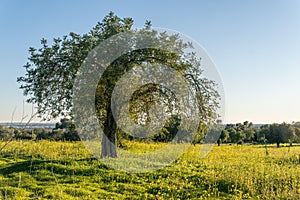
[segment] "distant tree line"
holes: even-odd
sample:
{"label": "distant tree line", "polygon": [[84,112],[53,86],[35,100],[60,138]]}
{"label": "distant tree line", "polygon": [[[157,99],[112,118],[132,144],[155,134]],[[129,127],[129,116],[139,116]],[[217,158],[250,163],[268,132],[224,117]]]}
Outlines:
{"label": "distant tree line", "polygon": [[[237,144],[250,143],[275,143],[279,148],[281,143],[288,143],[291,147],[293,143],[300,143],[300,122],[293,122],[292,124],[284,123],[279,124],[275,123],[258,126],[254,126],[251,122],[246,121],[241,123],[223,125],[219,124],[207,130],[199,130],[203,134],[198,134],[194,142],[195,143],[202,143],[205,139],[205,135],[218,135],[217,141],[218,145],[225,143],[233,143]],[[44,140],[79,141],[80,138],[73,122],[69,119],[64,118],[57,123],[53,129],[38,128],[30,129],[24,129],[0,126],[0,140],[7,140],[13,137],[14,139],[33,140],[39,140],[46,139]],[[128,140],[149,141],[158,142],[168,142],[174,139],[179,142],[183,142],[187,139],[182,135],[176,135],[180,124],[180,119],[173,117],[160,132],[148,139],[135,138],[119,130],[116,136]],[[122,146],[122,140],[119,140],[118,146]],[[199,135],[203,135],[200,138]]]}
{"label": "distant tree line", "polygon": [[218,140],[218,146],[222,143],[235,143],[239,144],[246,143],[276,143],[279,148],[281,143],[289,143],[291,147],[293,143],[300,143],[300,122],[294,122],[291,124],[285,123],[277,124],[279,123],[268,124],[262,125],[258,127],[254,127],[251,122],[246,121],[243,123],[231,124],[227,124],[225,127],[221,129],[221,134]]}
{"label": "distant tree line", "polygon": [[49,140],[57,140],[76,141],[80,140],[80,139],[76,130],[75,131],[75,126],[70,119],[65,118],[60,120],[60,122],[56,123],[54,128],[53,129],[41,128],[32,128],[34,129],[26,128],[20,128],[6,127],[0,126],[0,139],[3,140],[7,140],[13,138],[19,140],[17,139],[30,140],[40,140],[44,139]]}

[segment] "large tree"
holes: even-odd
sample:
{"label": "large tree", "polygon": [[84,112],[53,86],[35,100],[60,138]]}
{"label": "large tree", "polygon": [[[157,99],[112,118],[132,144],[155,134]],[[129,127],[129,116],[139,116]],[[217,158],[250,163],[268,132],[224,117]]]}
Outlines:
{"label": "large tree", "polygon": [[[164,44],[177,50],[176,53],[158,49],[153,49],[149,48],[132,51],[125,54],[113,61],[105,71],[97,86],[95,106],[99,122],[104,131],[105,136],[102,140],[102,157],[116,157],[117,153],[115,147],[118,128],[112,112],[111,105],[112,93],[116,84],[124,74],[134,67],[147,63],[157,63],[169,66],[180,73],[188,81],[192,91],[196,94],[200,116],[199,130],[206,126],[216,118],[216,111],[218,107],[219,95],[215,88],[215,83],[203,77],[199,59],[192,53],[185,54],[184,50],[191,45],[185,43],[176,35],[169,35],[165,33],[160,33],[151,29],[151,23],[147,20],[144,28],[140,30],[136,30],[132,28],[134,21],[130,18],[120,18],[111,12],[100,22],[87,33],[82,35],[71,32],[61,38],[55,38],[50,45],[46,39],[41,39],[41,47],[37,49],[31,47],[29,50],[30,55],[25,66],[26,74],[16,80],[22,85],[20,87],[28,98],[27,101],[36,105],[39,115],[45,119],[49,119],[59,117],[68,117],[73,115],[73,106],[72,101],[73,97],[74,81],[81,66],[88,55],[98,44],[119,33],[130,31],[134,31],[140,33],[141,37],[137,38],[133,41],[123,41],[130,46],[138,46],[143,42],[142,37],[146,34],[148,38],[159,44]],[[131,112],[133,120],[137,123],[144,124],[148,122],[149,115],[148,111],[155,100],[167,99],[167,104],[170,108],[176,101],[173,94],[166,88],[158,84],[148,84],[137,92],[133,94],[131,101]],[[170,113],[174,118],[174,108]],[[161,98],[164,96],[171,96],[168,98]]]}

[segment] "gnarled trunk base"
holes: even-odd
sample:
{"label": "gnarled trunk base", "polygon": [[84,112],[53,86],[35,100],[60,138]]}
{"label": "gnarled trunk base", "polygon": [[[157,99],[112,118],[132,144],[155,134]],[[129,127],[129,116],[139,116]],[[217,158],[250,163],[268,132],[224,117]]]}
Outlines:
{"label": "gnarled trunk base", "polygon": [[101,157],[102,158],[108,157],[112,158],[116,158],[117,156],[117,154],[116,145],[109,140],[108,137],[105,136],[105,134],[103,134],[102,142]]}

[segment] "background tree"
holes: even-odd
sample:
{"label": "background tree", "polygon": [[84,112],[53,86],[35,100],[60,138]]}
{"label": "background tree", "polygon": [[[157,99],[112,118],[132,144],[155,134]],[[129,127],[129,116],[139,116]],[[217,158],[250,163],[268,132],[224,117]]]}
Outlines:
{"label": "background tree", "polygon": [[276,143],[278,148],[280,147],[281,137],[279,129],[279,124],[275,123],[269,126],[269,130],[266,135],[266,138],[268,142],[272,143]]}
{"label": "background tree", "polygon": [[235,123],[237,124],[227,124],[225,128],[226,132],[227,130],[229,134],[229,140],[227,140],[233,143],[243,143],[245,138],[246,138],[246,134],[244,132],[244,124],[240,123]]}
{"label": "background tree", "polygon": [[296,139],[295,128],[289,124],[285,123],[281,123],[283,124],[280,124],[279,129],[281,137],[281,142],[285,143],[289,143],[290,145],[291,146],[292,146],[292,142]]}
{"label": "background tree", "polygon": [[253,127],[252,128],[253,124],[250,122],[246,121],[243,124],[242,129],[244,133],[246,136],[245,138],[245,142],[252,142],[254,140],[255,136],[255,131]]}
{"label": "background tree", "polygon": [[[123,40],[128,45],[137,46],[142,45],[144,35],[155,42],[173,47],[178,53],[174,53],[158,49],[142,49],[130,52],[121,56],[110,64],[99,81],[97,88],[95,106],[100,125],[104,129],[104,134],[108,140],[102,138],[102,157],[116,157],[117,153],[115,147],[118,128],[111,109],[111,102],[112,92],[118,80],[128,71],[134,67],[146,63],[157,63],[166,65],[171,67],[183,75],[190,84],[191,88],[196,94],[199,104],[199,111],[201,114],[201,126],[207,125],[213,121],[216,117],[216,110],[218,106],[219,95],[215,88],[215,83],[202,77],[202,72],[200,68],[200,60],[196,58],[194,54],[185,54],[184,49],[190,46],[184,43],[175,35],[168,35],[165,33],[159,33],[150,29],[151,23],[147,21],[144,29],[140,30],[136,30],[132,29],[133,21],[131,18],[119,18],[111,12],[100,22],[86,34],[81,35],[71,32],[69,35],[54,39],[52,45],[49,45],[46,39],[41,39],[41,47],[37,49],[31,47],[29,50],[30,55],[25,66],[26,74],[22,77],[20,77],[16,80],[21,84],[20,88],[24,91],[24,95],[28,96],[28,102],[35,104],[40,117],[47,119],[72,116],[73,83],[79,68],[90,51],[95,48],[98,44],[116,34],[128,31],[138,31],[140,38],[137,38],[133,41]],[[160,95],[164,92],[160,85],[150,85],[147,87],[153,87],[153,94]],[[135,98],[147,99],[146,104],[151,104],[149,93],[145,94],[141,93]],[[142,108],[136,104],[136,108]],[[138,112],[146,112],[143,109]],[[140,115],[132,113],[136,116]]]}
{"label": "background tree", "polygon": [[[176,115],[175,115],[171,117],[163,128],[159,133],[154,135],[153,139],[154,141],[163,142],[168,142],[172,140],[176,135],[178,131],[180,124],[180,118]],[[180,141],[180,138],[177,138],[177,141]]]}
{"label": "background tree", "polygon": [[205,139],[204,137],[206,143],[217,142],[219,146],[219,144],[220,140],[219,142],[220,137],[222,137],[222,131],[223,127],[222,124],[218,123],[210,127],[209,128],[207,131],[207,135],[206,133]]}
{"label": "background tree", "polygon": [[295,142],[300,143],[300,122],[293,122],[292,125],[294,127],[295,133]]}
{"label": "background tree", "polygon": [[54,135],[58,135],[55,138],[58,140],[79,141],[77,140],[81,140],[80,139],[76,130],[75,125],[72,121],[73,120],[66,118],[64,118],[59,121],[61,122],[56,123],[55,127],[52,131],[53,136]]}
{"label": "background tree", "polygon": [[50,130],[49,130],[42,128],[36,128],[32,130],[32,133],[37,136],[35,137],[40,140],[45,139],[56,139],[52,137],[54,136],[53,135]]}
{"label": "background tree", "polygon": [[265,143],[267,141],[267,137],[269,134],[270,130],[269,126],[271,125],[265,124],[267,125],[262,125],[259,129],[258,133],[257,134],[257,141],[260,141]]}
{"label": "background tree", "polygon": [[223,143],[227,142],[227,141],[229,138],[229,132],[225,129],[224,128],[221,132],[221,134],[217,142],[219,147],[221,143]]}
{"label": "background tree", "polygon": [[276,144],[278,148],[280,147],[280,143],[287,143],[287,142],[291,144],[292,142],[296,137],[294,128],[290,125],[286,123],[279,124],[275,123],[269,126],[269,130],[270,131],[266,132],[266,138],[268,142],[272,143],[276,143]]}

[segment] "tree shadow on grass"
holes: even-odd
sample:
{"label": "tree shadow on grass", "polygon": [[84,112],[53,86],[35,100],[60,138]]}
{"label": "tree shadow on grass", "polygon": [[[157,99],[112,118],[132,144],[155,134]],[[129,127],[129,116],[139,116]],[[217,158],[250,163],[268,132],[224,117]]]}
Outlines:
{"label": "tree shadow on grass", "polygon": [[[73,161],[74,162],[81,162],[86,165],[93,164],[98,168],[96,169],[108,170],[109,168],[105,165],[100,162],[96,161],[98,160],[94,158],[83,158],[85,159],[65,160],[40,160],[36,159],[32,160],[21,161],[11,164],[8,166],[0,168],[0,174],[5,176],[13,173],[26,172],[33,172],[41,169],[50,170],[57,174],[70,174],[74,172],[72,170],[67,168],[66,166],[71,166]],[[96,166],[94,162],[98,162],[96,164]]]}
{"label": "tree shadow on grass", "polygon": [[36,165],[43,163],[48,161],[36,160],[27,160],[29,161],[25,161],[17,162],[6,167],[0,168],[0,174],[3,175],[7,175],[13,173],[24,172],[29,171],[31,166]]}

